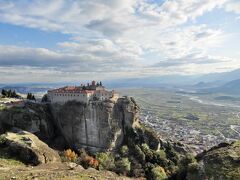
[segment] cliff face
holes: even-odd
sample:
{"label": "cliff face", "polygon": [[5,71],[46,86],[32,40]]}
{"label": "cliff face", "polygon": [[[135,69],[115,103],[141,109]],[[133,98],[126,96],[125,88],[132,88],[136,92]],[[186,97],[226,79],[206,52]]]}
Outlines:
{"label": "cliff face", "polygon": [[69,145],[77,149],[83,147],[88,148],[88,150],[93,151],[111,150],[121,145],[123,140],[126,128],[130,128],[135,126],[138,122],[138,107],[133,99],[125,97],[126,98],[120,98],[115,102],[110,100],[106,101],[92,102],[88,104],[81,103],[72,101],[67,103],[63,105],[57,104],[51,104],[51,111],[54,118],[54,122]]}
{"label": "cliff face", "polygon": [[0,111],[0,132],[1,134],[9,130],[14,127],[20,128],[20,129],[28,131],[35,134],[41,139],[45,141],[51,141],[51,139],[55,137],[54,125],[52,119],[51,113],[50,113],[48,108],[47,105],[42,105],[31,103],[24,103],[26,104],[22,107],[11,107]]}
{"label": "cliff face", "polygon": [[63,148],[67,146],[78,149],[82,147],[88,148],[91,151],[111,150],[118,147],[123,141],[126,128],[131,128],[138,124],[138,113],[139,109],[133,98],[123,97],[125,98],[120,98],[116,101],[98,101],[87,104],[73,101],[71,101],[65,104],[43,104],[27,103],[22,107],[13,107],[0,111],[0,133],[7,131],[14,127],[36,134],[41,139],[53,145]]}

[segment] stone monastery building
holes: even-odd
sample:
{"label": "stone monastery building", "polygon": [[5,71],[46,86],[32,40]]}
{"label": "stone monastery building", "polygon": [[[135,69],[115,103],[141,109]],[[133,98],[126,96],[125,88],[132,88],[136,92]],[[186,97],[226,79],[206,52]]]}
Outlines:
{"label": "stone monastery building", "polygon": [[114,90],[110,91],[107,91],[100,81],[100,83],[97,83],[94,81],[93,80],[90,86],[89,82],[86,86],[82,84],[80,85],[82,86],[68,86],[57,89],[53,89],[48,91],[48,99],[53,103],[64,103],[68,101],[72,101],[75,100],[75,101],[88,103],[89,101],[93,101],[111,99],[115,99],[118,97],[118,93],[117,95]]}

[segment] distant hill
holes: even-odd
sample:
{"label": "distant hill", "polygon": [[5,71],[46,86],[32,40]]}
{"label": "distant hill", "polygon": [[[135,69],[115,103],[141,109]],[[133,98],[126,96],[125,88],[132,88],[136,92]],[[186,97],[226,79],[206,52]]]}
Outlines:
{"label": "distant hill", "polygon": [[190,87],[195,89],[202,88],[211,88],[220,86],[237,79],[240,79],[240,69],[235,70],[227,72],[219,73],[212,73],[204,75],[182,75],[178,74],[174,75],[170,75],[152,76],[148,77],[130,78],[120,79],[108,80],[104,81],[104,85],[105,84],[109,87],[113,88],[124,87],[152,87],[156,88],[163,87],[185,87],[183,88]]}
{"label": "distant hill", "polygon": [[230,81],[230,82],[225,84],[225,85],[219,87],[218,90],[226,93],[235,94],[240,94],[240,79],[236,79],[238,80]]}
{"label": "distant hill", "polygon": [[[120,88],[124,87],[127,88],[131,87],[138,88],[144,87],[159,88],[173,88],[192,89],[196,89],[213,88],[221,86],[229,82],[240,78],[240,69],[238,69],[233,71],[220,73],[212,73],[204,75],[183,75],[179,74],[165,75],[153,76],[133,78],[126,78],[107,80],[102,80],[105,85],[110,88]],[[63,86],[68,85],[75,85],[80,82],[62,82],[60,83],[34,83],[12,84],[8,85],[8,88],[13,88],[22,93],[28,92],[29,90],[34,92],[45,91],[50,88]],[[0,84],[0,88],[7,85]],[[27,89],[32,88],[34,89]]]}
{"label": "distant hill", "polygon": [[201,82],[202,81],[206,83],[207,82],[213,82],[221,84],[228,83],[226,82],[232,81],[238,79],[240,79],[240,69],[235,69],[237,70],[227,72],[219,73],[215,73],[207,74],[202,76],[198,79],[199,81],[197,82]]}
{"label": "distant hill", "polygon": [[30,92],[33,93],[43,93],[47,91],[48,90],[50,89],[46,87],[47,88],[43,87],[29,87],[21,86],[23,87],[13,86],[3,86],[5,87],[1,87],[0,90],[3,89],[8,90],[12,89],[10,90],[15,90],[17,92],[22,94],[26,94]]}
{"label": "distant hill", "polygon": [[225,84],[215,88],[211,88],[202,90],[200,90],[200,92],[205,91],[203,92],[216,93],[223,93],[227,94],[240,95],[240,79],[236,79],[238,80],[234,80],[229,82]]}

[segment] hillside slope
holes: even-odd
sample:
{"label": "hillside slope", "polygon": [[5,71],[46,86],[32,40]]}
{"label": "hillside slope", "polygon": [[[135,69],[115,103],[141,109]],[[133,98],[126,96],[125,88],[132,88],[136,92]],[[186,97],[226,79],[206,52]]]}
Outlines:
{"label": "hillside slope", "polygon": [[235,95],[240,95],[240,79],[236,79],[238,80],[234,80],[227,83],[223,85],[213,88],[207,88],[199,91],[199,92],[212,93],[221,93]]}
{"label": "hillside slope", "polygon": [[218,146],[214,147],[209,150],[202,153],[197,156],[198,163],[193,164],[189,166],[188,171],[188,179],[200,179],[204,179],[208,176],[208,179],[219,180],[239,180],[240,176],[240,140],[230,144],[226,143],[219,144]]}

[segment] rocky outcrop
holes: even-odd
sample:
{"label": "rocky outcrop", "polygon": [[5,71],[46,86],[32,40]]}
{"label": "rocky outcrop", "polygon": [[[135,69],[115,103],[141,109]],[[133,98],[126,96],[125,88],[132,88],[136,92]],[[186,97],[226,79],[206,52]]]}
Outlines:
{"label": "rocky outcrop", "polygon": [[47,105],[42,104],[38,104],[27,102],[26,102],[23,107],[13,107],[7,108],[1,111],[0,112],[0,132],[1,134],[9,130],[14,127],[36,134],[38,137],[46,142],[51,141],[55,136],[55,130],[51,114]]}
{"label": "rocky outcrop", "polygon": [[94,101],[87,104],[73,101],[68,102],[64,104],[41,104],[26,102],[23,107],[13,107],[0,111],[0,133],[4,133],[14,127],[33,133],[46,143],[64,148],[67,146],[77,149],[83,147],[87,148],[91,151],[111,150],[119,146],[123,141],[126,128],[132,128],[138,124],[138,113],[139,109],[133,98],[123,97],[116,100]]}
{"label": "rocky outcrop", "polygon": [[236,141],[236,142],[230,144],[228,143],[223,143],[210,149],[210,150],[204,152],[198,155],[197,156],[198,163],[196,163],[192,165],[188,168],[188,174],[187,179],[200,179],[198,180],[209,178],[209,179],[218,180],[224,179],[238,180],[240,176],[240,141]]}
{"label": "rocky outcrop", "polygon": [[105,101],[95,101],[88,104],[72,101],[62,105],[60,104],[51,104],[51,111],[53,115],[55,124],[59,128],[61,133],[70,146],[77,149],[84,147],[91,151],[96,151],[111,150],[116,148],[122,144],[124,138],[125,130],[128,128],[132,128],[138,124],[138,111],[139,109],[135,102],[132,98],[124,97],[125,98],[120,98],[116,101],[107,100]]}
{"label": "rocky outcrop", "polygon": [[18,129],[16,133],[12,132],[7,132],[7,133],[0,136],[0,142],[1,148],[7,148],[8,152],[14,155],[24,162],[28,164],[36,165],[41,164],[50,163],[61,162],[60,158],[57,152],[52,149],[48,147],[48,145],[39,140],[38,137],[31,133],[25,131],[19,130]]}

